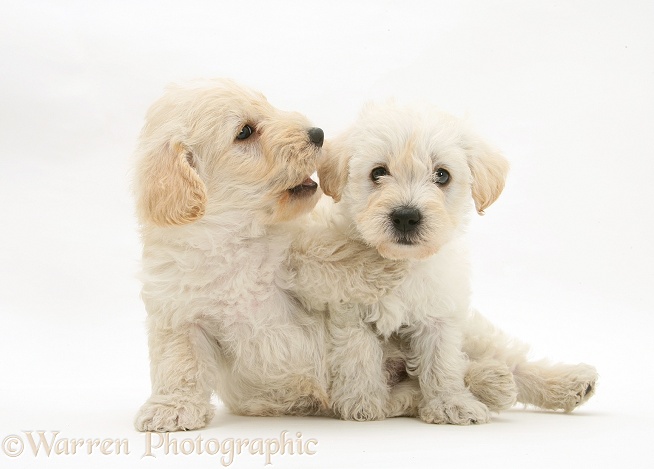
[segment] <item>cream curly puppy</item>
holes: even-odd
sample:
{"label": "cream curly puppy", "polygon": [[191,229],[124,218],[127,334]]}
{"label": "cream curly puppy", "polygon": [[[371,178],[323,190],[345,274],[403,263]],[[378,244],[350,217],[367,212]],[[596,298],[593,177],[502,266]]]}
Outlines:
{"label": "cream curly puppy", "polygon": [[[323,130],[314,127],[300,114],[283,112],[271,106],[261,94],[224,80],[213,80],[172,87],[149,109],[136,152],[135,190],[143,243],[142,296],[148,315],[152,394],[136,416],[135,427],[141,431],[189,430],[203,427],[212,417],[211,395],[214,391],[233,412],[246,415],[328,414],[328,371],[325,364],[326,328],[324,314],[309,314],[296,299],[313,295],[296,280],[302,276],[331,284],[340,301],[374,302],[404,274],[401,262],[391,265],[371,250],[338,239],[331,247],[322,240],[320,249],[311,249],[312,240],[301,237],[302,218],[317,202],[321,194],[311,177],[323,142]],[[358,259],[358,265],[344,264],[342,271],[334,257],[316,262],[301,262],[302,254],[289,255],[293,242],[299,242],[309,254],[332,255],[338,251],[345,259]],[[361,264],[371,267],[362,272]]]}
{"label": "cream curly puppy", "polygon": [[[368,106],[351,129],[327,144],[327,153],[318,170],[321,188],[337,202],[321,204],[314,218],[331,237],[339,235],[356,243],[365,243],[388,260],[409,259],[412,265],[403,284],[372,305],[333,302],[329,304],[331,345],[328,360],[332,377],[330,393],[334,411],[344,419],[367,420],[399,415],[417,415],[425,422],[463,424],[488,422],[490,410],[502,410],[518,400],[547,408],[570,410],[591,396],[596,378],[595,369],[585,365],[569,366],[527,362],[526,348],[513,342],[471,310],[469,272],[463,235],[473,203],[480,214],[500,196],[508,169],[507,160],[468,129],[461,121],[433,109],[412,109],[389,103]],[[387,385],[389,376],[406,374],[410,377],[392,388]]]}

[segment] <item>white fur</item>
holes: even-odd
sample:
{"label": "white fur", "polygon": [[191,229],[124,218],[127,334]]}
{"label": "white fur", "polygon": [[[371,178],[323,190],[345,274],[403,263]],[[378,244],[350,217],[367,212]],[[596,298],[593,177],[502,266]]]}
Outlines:
{"label": "white fur", "polygon": [[[388,259],[410,259],[409,272],[401,285],[372,305],[329,303],[331,343],[328,360],[332,377],[330,395],[334,411],[344,419],[367,420],[397,415],[417,415],[426,422],[465,424],[489,421],[489,409],[500,410],[511,406],[516,399],[547,408],[571,410],[591,395],[596,377],[595,369],[585,366],[554,367],[527,362],[526,348],[514,345],[480,316],[471,312],[468,264],[463,235],[473,200],[480,214],[500,195],[508,167],[506,160],[455,118],[430,108],[417,109],[388,104],[367,106],[357,122],[341,136],[329,142],[327,154],[319,165],[320,186],[339,203],[325,202],[313,217],[328,232],[337,233],[355,243],[364,243]],[[394,227],[392,212],[401,207],[417,208],[421,215],[418,229],[406,243]],[[388,360],[392,359],[404,361],[410,379],[391,388],[387,384]],[[451,174],[448,183],[442,186],[434,182],[434,172],[444,168]],[[389,173],[375,181],[370,174],[379,166]]]}

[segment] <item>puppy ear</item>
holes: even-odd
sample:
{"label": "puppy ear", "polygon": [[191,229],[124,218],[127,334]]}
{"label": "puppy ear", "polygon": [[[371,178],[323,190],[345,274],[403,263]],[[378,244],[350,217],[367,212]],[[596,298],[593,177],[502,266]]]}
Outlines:
{"label": "puppy ear", "polygon": [[181,225],[195,221],[204,215],[206,202],[206,188],[193,165],[194,157],[191,151],[179,143],[168,142],[158,151],[147,151],[142,154],[138,168],[137,206],[141,220],[148,221],[160,226]]}
{"label": "puppy ear", "polygon": [[496,150],[475,136],[468,140],[466,147],[467,158],[468,164],[472,173],[472,194],[475,204],[477,210],[480,215],[484,215],[484,210],[490,206],[500,195],[504,187],[509,168],[508,161]]}
{"label": "puppy ear", "polygon": [[317,172],[321,188],[325,194],[333,198],[335,202],[340,201],[347,180],[349,169],[349,156],[344,146],[333,142],[327,142],[323,147],[322,156],[318,163]]}

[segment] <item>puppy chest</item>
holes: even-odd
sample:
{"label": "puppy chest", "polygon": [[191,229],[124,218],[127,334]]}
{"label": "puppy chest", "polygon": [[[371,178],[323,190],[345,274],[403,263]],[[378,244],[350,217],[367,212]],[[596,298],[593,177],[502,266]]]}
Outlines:
{"label": "puppy chest", "polygon": [[470,289],[468,277],[455,269],[446,269],[434,268],[429,264],[422,264],[420,267],[411,271],[404,283],[398,288],[395,294],[403,305],[407,321],[412,322],[419,321],[424,318],[433,317],[446,317],[459,316],[467,313],[470,305]]}

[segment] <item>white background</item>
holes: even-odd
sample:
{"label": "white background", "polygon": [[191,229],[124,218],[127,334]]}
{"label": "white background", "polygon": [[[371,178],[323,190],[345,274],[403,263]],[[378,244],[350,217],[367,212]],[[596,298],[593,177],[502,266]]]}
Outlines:
{"label": "white background", "polygon": [[[480,133],[502,149],[513,165],[506,191],[483,218],[475,218],[469,230],[474,260],[475,305],[502,328],[533,344],[534,357],[595,364],[602,376],[595,398],[571,415],[518,408],[495,417],[491,424],[473,427],[431,426],[410,418],[358,424],[317,418],[249,418],[232,416],[220,407],[210,427],[174,438],[275,438],[283,430],[319,440],[316,455],[273,456],[273,467],[651,467],[653,368],[654,209],[654,7],[650,1],[338,1],[118,1],[2,1],[0,24],[0,439],[29,430],[60,431],[60,438],[128,438],[130,455],[32,456],[29,446],[13,460],[0,451],[0,467],[167,467],[172,466],[221,467],[216,455],[142,457],[145,438],[132,429],[133,415],[150,393],[144,315],[136,278],[141,248],[129,188],[132,152],[146,109],[168,82],[224,75],[261,90],[279,108],[303,112],[330,137],[348,125],[366,100],[392,97],[431,102],[457,115],[468,115]],[[231,467],[264,467],[263,456],[239,455]]]}

